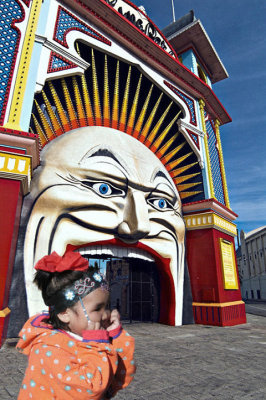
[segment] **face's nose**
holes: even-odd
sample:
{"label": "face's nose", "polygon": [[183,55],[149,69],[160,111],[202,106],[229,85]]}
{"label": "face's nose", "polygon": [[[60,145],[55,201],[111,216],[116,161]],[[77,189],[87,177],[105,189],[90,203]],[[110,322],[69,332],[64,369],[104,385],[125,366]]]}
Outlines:
{"label": "face's nose", "polygon": [[135,242],[146,236],[150,231],[150,223],[148,213],[148,207],[144,195],[141,191],[133,191],[128,193],[126,200],[126,203],[123,216],[123,221],[119,224],[118,229],[118,237],[122,240],[133,242]]}

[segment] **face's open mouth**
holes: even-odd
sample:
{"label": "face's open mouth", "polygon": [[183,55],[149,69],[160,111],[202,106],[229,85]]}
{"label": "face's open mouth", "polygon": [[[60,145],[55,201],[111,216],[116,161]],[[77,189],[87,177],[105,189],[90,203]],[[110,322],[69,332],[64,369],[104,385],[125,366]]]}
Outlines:
{"label": "face's open mouth", "polygon": [[150,253],[145,250],[138,248],[133,248],[105,244],[101,245],[93,245],[80,247],[74,251],[78,251],[81,255],[87,258],[102,258],[100,259],[118,258],[139,259],[145,261],[151,262],[155,262],[154,257]]}
{"label": "face's open mouth", "polygon": [[66,250],[69,251],[76,251],[86,258],[98,258],[102,259],[119,258],[123,259],[124,258],[134,261],[134,259],[137,259],[148,262],[153,262],[157,264],[164,263],[168,261],[165,259],[152,248],[139,242],[134,244],[129,245],[118,239],[112,239],[108,240],[99,242],[88,243],[80,245],[76,245],[68,244]]}
{"label": "face's open mouth", "polygon": [[124,321],[151,321],[158,322],[160,315],[160,288],[159,277],[156,262],[156,257],[149,252],[153,249],[142,248],[144,245],[140,243],[134,244],[132,247],[121,243],[117,240],[82,245],[77,247],[73,247],[68,246],[67,250],[71,250],[80,253],[84,258],[88,259],[89,264],[89,268],[95,268],[104,275],[109,285],[110,291],[109,307],[112,309],[116,308],[120,311],[121,316]]}

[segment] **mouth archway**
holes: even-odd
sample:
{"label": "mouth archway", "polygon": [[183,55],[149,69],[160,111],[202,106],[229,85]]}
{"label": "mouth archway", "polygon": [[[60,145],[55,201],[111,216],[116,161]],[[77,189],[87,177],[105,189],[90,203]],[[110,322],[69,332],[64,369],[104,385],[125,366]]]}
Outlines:
{"label": "mouth archway", "polygon": [[80,252],[83,257],[88,259],[90,266],[105,274],[110,286],[110,304],[111,308],[119,308],[122,315],[123,320],[131,322],[139,321],[148,322],[158,322],[170,325],[175,325],[175,290],[173,278],[170,269],[170,259],[164,258],[149,247],[139,242],[132,244],[128,244],[116,239],[112,240],[92,243],[76,246],[68,244],[67,250],[72,250]]}

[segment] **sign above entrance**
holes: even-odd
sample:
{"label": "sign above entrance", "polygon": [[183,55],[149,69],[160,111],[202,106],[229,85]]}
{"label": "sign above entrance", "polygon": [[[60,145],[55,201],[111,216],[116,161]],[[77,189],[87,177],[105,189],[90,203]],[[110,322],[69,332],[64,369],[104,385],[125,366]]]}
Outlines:
{"label": "sign above entrance", "polygon": [[158,29],[144,13],[140,8],[138,8],[131,3],[126,0],[104,0],[108,5],[112,7],[120,14],[134,25],[138,29],[148,37],[154,41],[155,43],[172,56],[176,58],[173,50],[170,46],[167,41],[162,34]]}

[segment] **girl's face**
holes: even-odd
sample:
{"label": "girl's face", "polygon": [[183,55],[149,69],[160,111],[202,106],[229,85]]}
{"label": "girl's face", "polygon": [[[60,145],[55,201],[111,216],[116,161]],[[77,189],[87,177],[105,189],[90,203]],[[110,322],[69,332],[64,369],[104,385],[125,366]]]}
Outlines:
{"label": "girl's face", "polygon": [[[95,324],[97,330],[97,326],[101,327],[106,328],[106,324],[110,317],[110,312],[106,309],[109,299],[109,293],[106,289],[98,288],[83,298],[82,300],[92,325]],[[67,309],[69,320],[68,325],[70,331],[82,337],[82,331],[87,330],[88,328],[88,321],[85,315],[79,300],[72,308]]]}

